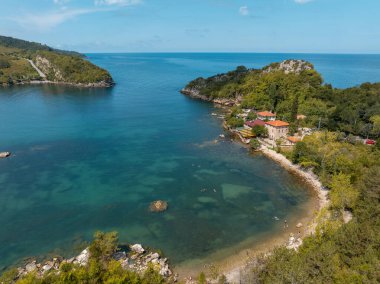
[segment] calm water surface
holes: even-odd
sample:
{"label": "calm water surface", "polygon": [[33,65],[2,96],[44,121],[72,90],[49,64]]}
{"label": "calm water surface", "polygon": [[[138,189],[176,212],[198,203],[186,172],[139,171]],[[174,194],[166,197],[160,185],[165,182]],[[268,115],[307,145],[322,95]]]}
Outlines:
{"label": "calm water surface", "polygon": [[[188,99],[177,92],[190,80],[230,70],[241,64],[251,67],[261,67],[271,62],[292,58],[311,60],[327,81],[337,87],[353,86],[365,81],[380,81],[380,56],[254,54],[91,54],[88,59],[109,70],[118,84],[111,90],[91,90],[52,86],[35,86],[0,89],[0,151],[12,151],[13,157],[0,161],[0,268],[10,265],[25,257],[53,253],[70,256],[97,230],[118,230],[122,241],[136,242],[162,249],[176,265],[188,259],[203,258],[222,248],[228,248],[253,236],[278,230],[273,216],[287,218],[292,215],[302,215],[305,211],[304,205],[311,197],[305,186],[264,156],[249,156],[242,146],[229,140],[214,141],[222,131],[219,119],[212,116],[212,105]],[[163,199],[169,201],[169,210],[161,215],[148,212],[149,203],[156,199]]]}

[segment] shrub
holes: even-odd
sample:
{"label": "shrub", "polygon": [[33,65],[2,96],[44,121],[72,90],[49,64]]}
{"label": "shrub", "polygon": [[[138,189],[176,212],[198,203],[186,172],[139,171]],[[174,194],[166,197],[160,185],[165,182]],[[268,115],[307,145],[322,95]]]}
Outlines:
{"label": "shrub", "polygon": [[3,69],[10,68],[11,65],[10,64],[8,60],[2,59],[0,57],[0,69]]}
{"label": "shrub", "polygon": [[244,120],[240,118],[232,117],[228,119],[227,122],[228,125],[233,128],[242,127],[244,124]]}
{"label": "shrub", "polygon": [[254,150],[257,150],[260,146],[260,142],[256,139],[251,139],[250,143],[250,147]]}

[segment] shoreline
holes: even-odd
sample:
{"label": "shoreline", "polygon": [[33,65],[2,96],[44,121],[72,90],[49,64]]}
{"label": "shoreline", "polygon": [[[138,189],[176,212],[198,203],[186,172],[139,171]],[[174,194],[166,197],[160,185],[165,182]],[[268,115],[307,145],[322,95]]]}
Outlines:
{"label": "shoreline", "polygon": [[67,86],[69,86],[79,88],[109,88],[114,87],[116,83],[115,82],[111,82],[109,83],[104,81],[95,83],[81,83],[61,82],[45,80],[41,81],[35,80],[31,80],[33,81],[17,82],[12,84],[4,85],[0,85],[1,86],[5,88],[15,86],[21,86],[46,85]]}
{"label": "shoreline", "polygon": [[[262,144],[258,151],[278,164],[292,174],[297,176],[303,180],[316,195],[317,201],[317,209],[314,211],[313,207],[309,208],[308,215],[312,214],[314,216],[305,216],[299,220],[302,223],[304,228],[299,238],[301,242],[293,248],[287,248],[290,249],[296,249],[301,245],[304,238],[314,234],[316,229],[318,216],[323,208],[327,207],[329,203],[328,196],[328,191],[324,188],[319,179],[311,170],[307,171],[289,161],[285,156],[270,149],[263,145]],[[276,247],[286,244],[281,236],[275,237],[273,241],[266,242],[258,246],[258,248],[252,248],[255,254],[246,263],[242,264],[235,263],[235,267],[223,271],[228,281],[232,283],[240,283],[241,272],[249,268],[250,264],[254,263],[258,256],[262,254],[266,255],[271,253]]]}
{"label": "shoreline", "polygon": [[[294,216],[293,219],[297,219],[296,224],[294,220],[289,221],[289,229],[268,237],[272,232],[258,237],[257,241],[246,248],[242,248],[241,245],[250,240],[244,240],[241,244],[237,244],[235,248],[241,248],[222,259],[217,260],[208,267],[213,266],[219,268],[219,273],[225,275],[229,283],[240,283],[241,273],[248,268],[250,264],[254,263],[258,256],[264,254],[270,254],[276,247],[288,245],[288,249],[296,249],[301,245],[304,238],[313,234],[317,226],[317,219],[322,209],[328,206],[329,202],[328,197],[328,192],[323,186],[318,177],[310,170],[303,169],[298,165],[294,164],[283,155],[275,151],[270,149],[262,143],[257,152],[272,160],[279,165],[285,170],[301,179],[315,196],[310,201],[305,204],[307,214],[298,218]],[[225,100],[216,100],[206,98],[193,90],[182,89],[181,93],[188,97],[206,102],[213,102],[215,109],[228,109],[231,103],[235,104],[237,101]],[[198,259],[198,267],[191,268],[191,264],[188,268],[179,266],[176,270],[181,276],[188,275],[195,277],[194,272],[200,273],[202,269],[199,265],[201,261]],[[231,136],[236,138],[236,134],[230,130],[226,125],[224,118],[222,126]],[[294,235],[291,230],[300,232],[295,242],[290,245],[290,240]],[[229,249],[223,249],[214,253],[210,257],[222,254]],[[301,229],[295,227],[299,222],[303,225]],[[206,274],[208,268],[204,265],[203,269]],[[238,142],[247,147],[240,138]]]}
{"label": "shoreline", "polygon": [[[291,216],[287,219],[288,227],[284,229],[282,219],[273,231],[253,236],[234,246],[216,251],[206,258],[210,260],[208,265],[204,265],[206,259],[198,259],[184,263],[174,268],[174,271],[180,275],[180,279],[188,279],[190,275],[193,279],[197,277],[202,270],[207,275],[211,268],[216,268],[220,275],[225,275],[229,283],[239,283],[242,275],[255,261],[258,256],[269,254],[277,247],[290,245],[289,241],[292,236],[299,235],[296,239],[302,241],[293,243],[288,249],[296,249],[301,245],[304,238],[313,234],[317,225],[317,218],[322,209],[328,205],[327,192],[324,188],[316,175],[310,171],[305,171],[297,165],[292,164],[285,156],[263,146],[257,152],[272,160],[293,175],[299,178],[307,186],[306,190],[309,190],[313,196],[309,201],[304,204],[303,208],[305,212],[302,216]],[[303,223],[302,229],[295,226],[299,223]]]}
{"label": "shoreline", "polygon": [[[317,208],[314,208],[312,200],[306,204],[307,210],[306,216],[299,218],[299,222],[303,224],[303,228],[302,232],[299,236],[300,242],[289,249],[296,249],[301,245],[304,238],[314,234],[317,226],[317,218],[323,208],[327,207],[329,203],[328,196],[328,192],[324,187],[319,179],[319,177],[310,170],[303,169],[298,165],[294,164],[283,155],[282,154],[270,149],[262,143],[257,152],[262,154],[275,162],[290,173],[300,178],[316,196],[315,197]],[[241,272],[248,268],[250,264],[254,263],[258,256],[262,254],[269,254],[274,249],[279,246],[283,246],[289,244],[288,240],[294,235],[292,233],[286,237],[289,232],[284,231],[284,232],[276,236],[272,236],[269,240],[262,240],[264,241],[247,250],[247,256],[244,256],[244,251],[241,251],[236,255],[228,257],[231,261],[225,260],[225,262],[233,262],[220,271],[225,275],[227,279],[230,283],[240,283]],[[227,131],[233,135],[234,134],[231,130],[227,128]],[[240,141],[244,146],[248,146],[241,141]],[[225,120],[223,120],[223,124],[225,127]],[[291,220],[288,224],[292,224]]]}

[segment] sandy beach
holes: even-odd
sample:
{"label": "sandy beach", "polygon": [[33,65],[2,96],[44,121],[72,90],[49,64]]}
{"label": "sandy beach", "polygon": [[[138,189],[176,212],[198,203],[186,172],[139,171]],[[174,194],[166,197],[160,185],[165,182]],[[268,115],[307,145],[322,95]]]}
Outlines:
{"label": "sandy beach", "polygon": [[[304,225],[300,237],[301,239],[314,233],[317,223],[316,219],[321,209],[327,206],[329,202],[328,197],[328,191],[324,188],[319,179],[311,170],[307,171],[303,169],[299,166],[294,164],[281,154],[274,151],[263,145],[260,147],[260,152],[280,165],[288,171],[300,177],[317,195],[317,208],[313,205],[309,203],[310,210],[307,215],[303,217],[298,221]],[[237,255],[231,257],[230,263],[231,263],[230,267],[226,266],[223,272],[226,276],[229,283],[239,283],[241,272],[254,261],[255,256],[265,253],[270,253],[276,246],[287,245],[290,234],[288,229],[284,234],[274,237],[266,242],[251,249],[249,253],[249,257],[245,256],[243,252],[241,252]],[[298,231],[294,226],[291,231]],[[289,221],[290,225],[295,222]],[[237,259],[234,264],[233,259]]]}
{"label": "sandy beach", "polygon": [[[274,151],[263,145],[260,149],[260,153],[273,160],[286,170],[298,177],[307,185],[307,189],[313,193],[314,197],[304,205],[306,213],[302,216],[291,216],[287,221],[287,226],[285,229],[283,220],[279,221],[276,231],[253,237],[231,248],[221,250],[211,255],[208,259],[210,260],[208,265],[204,265],[204,260],[196,260],[186,263],[175,269],[179,274],[181,281],[186,276],[192,276],[193,280],[202,271],[207,274],[213,266],[221,274],[225,275],[230,283],[239,283],[241,278],[242,272],[254,261],[257,256],[269,253],[275,248],[279,246],[288,245],[290,236],[296,236],[299,240],[314,233],[317,224],[316,220],[321,209],[328,205],[328,200],[327,191],[323,186],[316,175],[311,170],[307,171],[294,164],[281,154]],[[302,228],[296,228],[297,223],[302,223]],[[189,280],[188,283],[193,283]]]}

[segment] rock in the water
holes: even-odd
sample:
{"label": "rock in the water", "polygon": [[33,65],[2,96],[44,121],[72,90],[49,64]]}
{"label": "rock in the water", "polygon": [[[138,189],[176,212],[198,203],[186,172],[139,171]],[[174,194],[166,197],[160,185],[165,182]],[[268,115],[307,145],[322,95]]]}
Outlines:
{"label": "rock in the water", "polygon": [[156,201],[155,201],[151,203],[149,209],[150,207],[150,211],[155,212],[161,212],[167,210],[168,206],[168,203],[166,201],[158,200]]}
{"label": "rock in the water", "polygon": [[52,265],[48,264],[45,264],[42,268],[42,273],[46,273],[48,271],[52,269]]}
{"label": "rock in the water", "polygon": [[300,228],[304,226],[303,225],[302,223],[298,223],[296,226],[296,228]]}
{"label": "rock in the water", "polygon": [[32,262],[27,264],[25,268],[25,270],[29,273],[35,271],[37,268],[36,261],[34,261]]}
{"label": "rock in the water", "polygon": [[0,152],[0,158],[6,158],[10,156],[12,154],[9,152]]}
{"label": "rock in the water", "polygon": [[89,257],[89,252],[87,248],[81,252],[81,254],[76,257],[76,261],[79,265],[84,266],[88,263]]}
{"label": "rock in the water", "polygon": [[137,253],[140,254],[144,253],[145,251],[143,247],[142,248],[141,244],[135,244],[130,247],[132,251]]}

